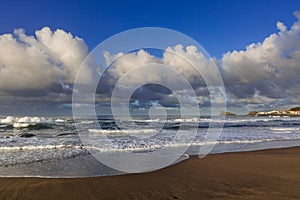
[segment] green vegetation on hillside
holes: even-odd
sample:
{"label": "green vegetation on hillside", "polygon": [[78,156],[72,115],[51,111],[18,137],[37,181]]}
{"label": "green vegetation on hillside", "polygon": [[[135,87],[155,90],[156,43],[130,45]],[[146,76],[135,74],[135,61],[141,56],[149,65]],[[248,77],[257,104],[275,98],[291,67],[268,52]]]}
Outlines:
{"label": "green vegetation on hillside", "polygon": [[250,111],[248,114],[248,115],[253,116],[254,116],[259,112],[255,111]]}
{"label": "green vegetation on hillside", "polygon": [[290,111],[300,111],[300,107],[293,107],[295,108],[291,108]]}

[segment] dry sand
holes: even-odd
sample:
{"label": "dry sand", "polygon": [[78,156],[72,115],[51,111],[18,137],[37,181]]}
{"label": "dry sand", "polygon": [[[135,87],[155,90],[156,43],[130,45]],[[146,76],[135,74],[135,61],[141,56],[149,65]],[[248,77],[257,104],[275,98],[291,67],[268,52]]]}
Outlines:
{"label": "dry sand", "polygon": [[195,157],[171,167],[154,172],[142,174],[137,174],[109,177],[105,177],[74,179],[51,179],[29,178],[0,178],[0,199],[300,199],[300,148],[282,149],[266,150],[253,152],[231,153],[210,155],[202,159]]}

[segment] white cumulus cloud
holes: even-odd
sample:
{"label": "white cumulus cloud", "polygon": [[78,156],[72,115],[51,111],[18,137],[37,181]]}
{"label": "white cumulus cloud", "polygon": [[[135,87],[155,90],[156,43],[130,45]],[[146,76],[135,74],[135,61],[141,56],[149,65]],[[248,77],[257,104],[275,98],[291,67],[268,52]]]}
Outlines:
{"label": "white cumulus cloud", "polygon": [[77,71],[81,63],[88,53],[88,49],[83,39],[72,35],[72,34],[59,29],[52,31],[49,27],[45,27],[40,30],[37,30],[33,36],[26,35],[25,30],[21,29],[15,30],[13,34],[6,34],[0,35],[0,91],[9,92],[40,90],[45,90],[50,89],[56,84],[73,84]]}
{"label": "white cumulus cloud", "polygon": [[300,12],[295,12],[294,14],[297,20],[289,29],[281,22],[277,22],[277,26],[279,32],[272,34],[264,39],[264,41],[260,43],[254,43],[247,46],[246,50],[229,52],[223,55],[222,59],[222,63],[224,71],[224,78],[227,83],[227,89],[237,98],[257,98],[257,95],[264,96],[271,101],[275,99],[286,99],[285,103],[299,95],[300,79]]}

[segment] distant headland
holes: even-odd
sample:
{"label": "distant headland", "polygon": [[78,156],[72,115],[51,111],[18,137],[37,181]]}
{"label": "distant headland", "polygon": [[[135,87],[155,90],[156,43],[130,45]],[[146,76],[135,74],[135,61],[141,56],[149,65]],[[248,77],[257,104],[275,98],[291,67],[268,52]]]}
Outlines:
{"label": "distant headland", "polygon": [[[251,116],[281,116],[300,117],[300,107],[295,107],[288,110],[280,110],[262,111],[251,111],[246,115]],[[219,115],[224,116],[236,116],[237,114],[230,112],[225,112],[223,111],[219,113],[221,114]]]}
{"label": "distant headland", "polygon": [[250,116],[300,116],[300,107],[295,107],[293,108],[292,108],[288,110],[279,110],[265,111],[256,112],[258,111],[252,111],[247,114]]}
{"label": "distant headland", "polygon": [[236,116],[237,114],[230,112],[221,111],[220,114],[222,116]]}

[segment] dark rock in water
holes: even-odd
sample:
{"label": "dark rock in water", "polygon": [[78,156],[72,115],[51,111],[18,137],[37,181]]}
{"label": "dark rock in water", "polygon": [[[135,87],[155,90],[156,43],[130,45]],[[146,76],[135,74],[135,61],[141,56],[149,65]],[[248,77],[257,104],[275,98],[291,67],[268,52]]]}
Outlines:
{"label": "dark rock in water", "polygon": [[73,132],[69,132],[67,133],[62,133],[57,135],[58,137],[61,136],[73,135],[77,135],[77,133],[76,132],[72,133]]}
{"label": "dark rock in water", "polygon": [[50,124],[44,123],[37,123],[39,124],[29,125],[27,128],[27,129],[32,130],[36,130],[49,129],[53,129],[53,128]]}
{"label": "dark rock in water", "polygon": [[7,125],[4,127],[2,127],[2,129],[7,130],[13,129],[13,125]]}
{"label": "dark rock in water", "polygon": [[36,136],[35,134],[29,133],[23,133],[19,134],[19,138],[20,137],[28,138]]}

